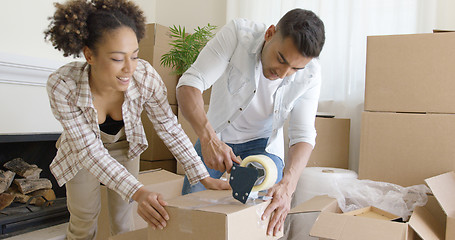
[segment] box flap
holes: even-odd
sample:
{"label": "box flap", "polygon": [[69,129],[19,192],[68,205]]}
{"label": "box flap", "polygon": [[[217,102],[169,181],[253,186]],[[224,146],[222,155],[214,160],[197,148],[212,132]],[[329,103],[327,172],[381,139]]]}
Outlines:
{"label": "box flap", "polygon": [[399,219],[400,217],[396,215],[373,206],[368,206],[370,207],[367,207],[348,212],[344,213],[346,215],[356,216],[372,218],[376,219],[387,220],[389,220],[387,221]]}
{"label": "box flap", "polygon": [[445,239],[450,240],[451,240],[455,239],[455,218],[453,217],[448,217],[447,219],[446,232]]}
{"label": "box flap", "polygon": [[444,228],[425,207],[416,207],[413,212],[409,221],[409,224],[414,231],[423,239],[444,239]]}
{"label": "box flap", "polygon": [[170,181],[175,180],[182,180],[183,176],[178,175],[168,171],[161,169],[154,169],[152,170],[142,171],[139,173],[138,180],[145,185],[152,184],[156,184]]}
{"label": "box flap", "polygon": [[433,177],[426,179],[425,181],[428,185],[432,191],[434,195],[440,204],[447,215],[451,217],[455,217],[455,172],[450,172]]}
{"label": "box flap", "polygon": [[289,214],[303,213],[312,212],[326,211],[335,212],[337,207],[337,203],[336,199],[329,197],[326,195],[322,195],[320,196],[316,196],[309,200],[297,206],[290,210]]}
{"label": "box flap", "polygon": [[311,236],[329,239],[344,240],[363,240],[367,239],[372,240],[381,240],[385,239],[392,240],[401,240],[406,239],[407,233],[407,224],[389,221],[367,218],[346,215],[322,211],[312,228],[310,232]]}

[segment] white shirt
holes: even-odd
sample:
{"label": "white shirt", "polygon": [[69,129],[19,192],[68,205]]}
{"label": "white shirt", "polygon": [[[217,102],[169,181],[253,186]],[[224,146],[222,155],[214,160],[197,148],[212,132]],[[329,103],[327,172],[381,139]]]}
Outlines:
{"label": "white shirt", "polygon": [[[200,53],[196,61],[183,75],[180,79],[177,88],[183,85],[191,86],[197,88],[202,92],[212,86],[211,98],[207,118],[218,135],[233,122],[251,102],[255,95],[258,87],[255,80],[261,73],[259,61],[264,40],[264,34],[268,27],[264,24],[260,24],[244,19],[238,19],[232,21],[222,28]],[[284,78],[274,95],[272,132],[265,150],[284,159],[283,126],[285,121],[289,116],[289,146],[299,142],[306,142],[314,146],[315,144],[316,132],[314,124],[316,115],[321,83],[321,72],[319,62],[316,58],[308,63],[303,70],[299,70],[294,74]]]}
{"label": "white shirt", "polygon": [[259,77],[256,81],[257,87],[258,85],[257,91],[250,103],[242,113],[229,125],[220,134],[221,140],[228,143],[236,143],[234,144],[244,143],[253,140],[263,138],[268,138],[272,135],[273,111],[274,95],[278,87],[282,83],[282,79],[270,80],[263,75],[262,68],[262,64],[259,64],[259,70],[261,73]]}

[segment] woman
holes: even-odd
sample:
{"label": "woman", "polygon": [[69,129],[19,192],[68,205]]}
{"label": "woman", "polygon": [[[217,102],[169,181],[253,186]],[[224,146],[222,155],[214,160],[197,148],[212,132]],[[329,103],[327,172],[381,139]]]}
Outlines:
{"label": "woman", "polygon": [[132,2],[125,0],[73,0],[62,4],[56,3],[56,11],[44,36],[65,56],[79,57],[82,52],[86,62],[71,62],[50,75],[47,85],[47,89],[53,114],[63,127],[63,132],[57,144],[58,152],[50,167],[60,186],[66,183],[68,209],[71,214],[66,239],[93,239],[96,235],[97,219],[100,209],[100,182],[109,188],[108,197],[112,233],[116,234],[132,230],[131,200],[138,202],[138,214],[154,228],[164,228],[169,217],[164,208],[166,204],[159,193],[148,191],[137,179],[139,168],[139,156],[148,147],[140,115],[144,109],[159,135],[174,155],[184,166],[186,173],[193,183],[200,182],[212,189],[228,189],[229,185],[225,182],[209,178],[209,174],[180,126],[167,101],[166,88],[160,77],[147,61],[138,59],[138,43],[145,33],[145,19],[141,10]]}

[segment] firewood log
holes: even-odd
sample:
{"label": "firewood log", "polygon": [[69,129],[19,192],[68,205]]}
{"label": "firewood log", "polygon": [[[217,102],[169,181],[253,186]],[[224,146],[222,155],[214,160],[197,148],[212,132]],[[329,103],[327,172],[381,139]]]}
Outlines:
{"label": "firewood log", "polygon": [[15,173],[10,171],[6,171],[0,170],[0,193],[2,193],[6,191],[10,186],[14,178],[15,174]]}
{"label": "firewood log", "polygon": [[[7,192],[11,194],[15,197],[14,202],[25,203],[26,203],[30,200],[29,204],[40,206],[44,205],[44,204],[48,205],[52,205],[52,200],[56,200],[55,192],[51,189],[42,189],[32,192],[28,194],[24,194],[19,191],[15,185],[14,185],[8,189]],[[31,200],[29,199],[32,198]]]}
{"label": "firewood log", "polygon": [[16,158],[4,164],[3,166],[8,169],[16,173],[16,174],[25,178],[30,178],[34,179],[39,178],[39,175],[41,172],[43,170],[36,165],[32,165],[26,162],[21,158]]}
{"label": "firewood log", "polygon": [[15,178],[14,182],[18,187],[18,188],[21,193],[26,194],[40,189],[51,188],[52,188],[52,184],[50,180],[45,178],[35,179],[19,179]]}
{"label": "firewood log", "polygon": [[0,196],[0,210],[4,209],[5,208],[10,205],[13,201],[15,197],[13,195],[6,193],[1,193]]}

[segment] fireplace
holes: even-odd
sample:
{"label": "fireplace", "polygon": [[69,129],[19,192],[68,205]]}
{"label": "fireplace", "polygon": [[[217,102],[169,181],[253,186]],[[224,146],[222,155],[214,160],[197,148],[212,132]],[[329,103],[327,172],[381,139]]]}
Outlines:
{"label": "fireplace", "polygon": [[49,165],[57,152],[55,144],[62,130],[61,126],[55,119],[50,108],[46,88],[46,82],[49,75],[59,67],[65,64],[65,62],[29,56],[0,52],[0,169],[5,170],[3,164],[15,158],[22,158],[25,162],[36,165],[41,169],[40,178],[46,178],[50,180],[56,198],[50,206],[44,207],[20,203],[14,203],[0,211],[0,239],[68,221],[69,215],[66,206],[65,187],[59,187],[55,179],[50,172]]}
{"label": "fireplace", "polygon": [[52,184],[52,189],[55,193],[56,199],[50,201],[42,206],[37,206],[24,203],[13,202],[11,205],[0,211],[0,239],[51,226],[62,223],[67,222],[69,218],[69,213],[66,207],[66,200],[65,187],[59,187],[55,179],[49,170],[49,166],[57,151],[55,144],[60,134],[23,134],[21,135],[0,135],[0,168],[4,171],[3,164],[15,158],[21,158],[26,162],[30,164],[34,164],[41,168],[40,178],[46,178],[50,180]]}

